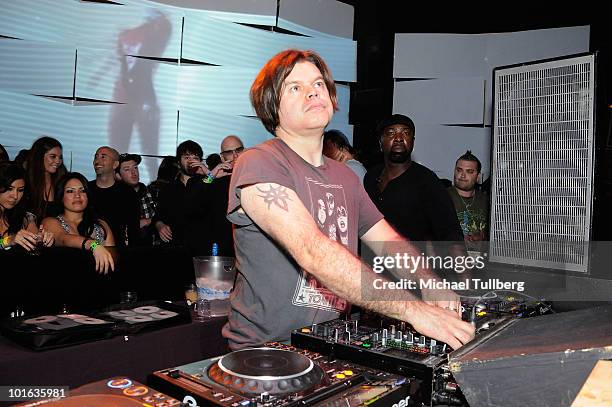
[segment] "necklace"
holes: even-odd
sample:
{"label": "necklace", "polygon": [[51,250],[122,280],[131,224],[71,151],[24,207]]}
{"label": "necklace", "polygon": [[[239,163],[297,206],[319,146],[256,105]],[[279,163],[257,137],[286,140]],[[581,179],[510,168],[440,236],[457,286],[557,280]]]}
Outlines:
{"label": "necklace", "polygon": [[474,202],[475,194],[473,195],[469,198],[467,198],[469,201],[469,205],[466,201],[460,194],[457,194],[461,200],[464,205],[466,210],[469,212],[470,207],[472,206]]}

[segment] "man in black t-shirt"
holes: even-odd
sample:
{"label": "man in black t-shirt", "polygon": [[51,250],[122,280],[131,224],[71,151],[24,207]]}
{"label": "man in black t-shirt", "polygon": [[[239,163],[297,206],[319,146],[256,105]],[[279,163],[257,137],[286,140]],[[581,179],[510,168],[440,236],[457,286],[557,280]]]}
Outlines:
{"label": "man in black t-shirt", "polygon": [[133,246],[139,244],[139,202],[135,191],[123,183],[115,180],[115,170],[119,165],[119,153],[114,149],[104,145],[96,151],[93,162],[94,169],[96,173],[96,179],[88,183],[90,194],[90,205],[94,206],[96,213],[108,223],[113,233],[116,246]]}
{"label": "man in black t-shirt", "polygon": [[384,215],[386,220],[403,236],[415,242],[432,241],[459,242],[464,240],[451,200],[437,176],[429,169],[411,160],[411,154],[414,146],[415,130],[413,121],[405,115],[395,114],[380,122],[376,130],[384,157],[384,163],[369,170],[364,179],[364,186],[370,197],[377,207]]}
{"label": "man in black t-shirt", "polygon": [[203,150],[197,142],[190,140],[186,140],[178,145],[176,155],[180,170],[176,178],[160,191],[156,214],[152,222],[164,244],[187,247],[193,255],[211,255],[214,232],[209,223],[209,215],[211,203],[210,189],[211,183],[221,168],[229,167],[220,164],[211,172],[202,160]]}
{"label": "man in black t-shirt", "polygon": [[244,150],[244,146],[242,140],[238,137],[234,135],[229,135],[222,140],[220,147],[221,164],[212,169],[216,175],[210,187],[209,197],[210,203],[207,226],[209,228],[207,245],[217,242],[218,248],[218,255],[223,256],[235,257],[232,226],[231,222],[226,218],[229,190],[232,171],[236,160]]}

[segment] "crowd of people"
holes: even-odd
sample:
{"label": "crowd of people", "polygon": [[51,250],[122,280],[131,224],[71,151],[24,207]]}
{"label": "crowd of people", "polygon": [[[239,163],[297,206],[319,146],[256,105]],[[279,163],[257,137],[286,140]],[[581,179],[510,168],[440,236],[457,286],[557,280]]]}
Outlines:
{"label": "crowd of people", "polygon": [[157,179],[147,186],[141,182],[138,167],[142,160],[139,154],[121,153],[109,146],[98,147],[93,157],[93,168],[97,178],[88,181],[81,173],[68,172],[63,162],[63,146],[57,139],[45,136],[35,140],[31,148],[20,153],[25,159],[12,162],[4,147],[0,146],[0,245],[3,250],[14,248],[31,252],[43,246],[64,246],[90,251],[101,274],[114,270],[114,259],[107,247],[156,246],[166,245],[187,247],[193,255],[209,255],[212,244],[216,243],[219,254],[231,256],[234,252],[231,225],[225,217],[230,176],[234,162],[244,149],[242,142],[237,136],[231,135],[221,141],[218,161],[213,168],[205,165],[202,147],[190,139],[178,145],[176,156],[164,156],[159,167]]}
{"label": "crowd of people", "polygon": [[[140,182],[138,166],[142,161],[140,154],[120,153],[111,146],[99,146],[92,159],[96,178],[88,181],[81,173],[68,172],[63,162],[62,145],[58,140],[47,136],[37,139],[18,161],[10,161],[4,148],[0,148],[0,248],[31,251],[41,246],[65,246],[92,252],[99,273],[109,273],[115,266],[110,246],[174,245],[188,248],[192,255],[209,255],[214,244],[219,255],[236,256],[239,267],[228,324],[223,331],[232,349],[285,339],[293,328],[332,318],[348,309],[350,303],[411,323],[419,331],[457,347],[471,339],[474,328],[458,319],[459,298],[452,292],[443,300],[431,302],[420,301],[403,292],[385,303],[366,299],[362,290],[370,277],[359,276],[365,266],[357,256],[359,242],[401,241],[412,251],[411,241],[476,241],[486,239],[488,198],[476,189],[482,163],[469,150],[456,160],[453,183],[446,189],[434,172],[411,159],[416,129],[411,118],[397,113],[380,121],[375,134],[385,161],[366,171],[345,135],[335,129],[323,133],[337,107],[334,82],[324,61],[311,51],[287,50],[273,57],[256,77],[249,94],[256,113],[273,138],[247,150],[238,136],[230,135],[221,140],[219,152],[205,157],[201,145],[188,139],[177,146],[176,155],[162,158],[157,179],[147,186]],[[431,276],[430,270],[418,270],[421,276]]]}

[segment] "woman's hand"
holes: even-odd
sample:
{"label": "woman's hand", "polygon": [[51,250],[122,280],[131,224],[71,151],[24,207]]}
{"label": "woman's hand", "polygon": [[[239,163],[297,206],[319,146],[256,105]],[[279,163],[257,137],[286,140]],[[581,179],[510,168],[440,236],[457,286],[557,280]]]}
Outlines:
{"label": "woman's hand", "polygon": [[51,232],[45,230],[43,226],[41,225],[39,229],[39,235],[43,236],[42,237],[42,240],[44,247],[49,247],[53,246],[55,241],[54,236]]}
{"label": "woman's hand", "polygon": [[102,274],[106,274],[111,271],[114,271],[114,261],[110,251],[103,246],[99,245],[93,249],[93,254],[96,265],[96,271]]}
{"label": "woman's hand", "polygon": [[37,234],[27,231],[29,230],[21,229],[15,234],[10,243],[12,245],[18,245],[22,247],[27,251],[31,251],[35,249],[37,242]]}

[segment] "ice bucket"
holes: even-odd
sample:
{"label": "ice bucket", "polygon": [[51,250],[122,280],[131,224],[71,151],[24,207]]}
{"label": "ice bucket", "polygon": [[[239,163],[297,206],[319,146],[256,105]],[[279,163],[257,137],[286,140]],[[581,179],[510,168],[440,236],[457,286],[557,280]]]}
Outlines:
{"label": "ice bucket", "polygon": [[195,277],[198,294],[198,299],[203,299],[210,302],[210,312],[211,316],[224,316],[228,315],[230,308],[229,296],[233,288],[236,272],[235,265],[235,259],[232,257],[210,256],[199,256],[193,258],[195,273]]}

